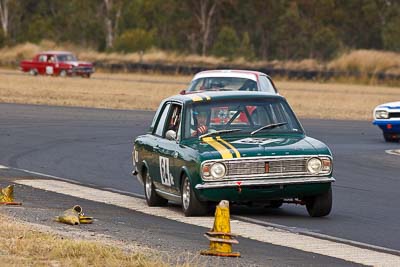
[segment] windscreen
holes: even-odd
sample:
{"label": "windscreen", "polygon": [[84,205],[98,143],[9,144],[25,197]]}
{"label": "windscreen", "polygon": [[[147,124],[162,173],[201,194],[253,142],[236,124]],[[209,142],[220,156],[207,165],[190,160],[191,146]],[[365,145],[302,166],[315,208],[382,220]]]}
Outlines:
{"label": "windscreen", "polygon": [[[197,137],[204,134],[224,130],[239,130],[234,134],[249,134],[259,129],[259,134],[296,133],[303,133],[302,128],[286,101],[280,98],[269,98],[265,99],[245,100],[205,102],[194,103],[186,109],[185,119],[184,138]],[[261,126],[265,128],[260,130]]]}
{"label": "windscreen", "polygon": [[219,91],[223,90],[230,91],[237,91],[235,90],[244,91],[258,91],[257,84],[255,80],[245,78],[231,77],[208,77],[204,78],[200,78],[193,81],[190,86],[188,90],[189,92],[200,91],[210,91],[214,90]]}
{"label": "windscreen", "polygon": [[59,62],[72,61],[77,61],[76,57],[72,54],[64,54],[60,55],[57,55],[57,59]]}

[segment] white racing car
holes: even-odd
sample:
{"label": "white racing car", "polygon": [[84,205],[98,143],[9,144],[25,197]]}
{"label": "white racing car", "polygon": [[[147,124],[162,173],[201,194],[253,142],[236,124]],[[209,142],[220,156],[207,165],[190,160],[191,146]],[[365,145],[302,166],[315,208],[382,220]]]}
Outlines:
{"label": "white racing car", "polygon": [[383,131],[383,135],[386,142],[398,142],[400,139],[400,101],[396,102],[392,102],[379,105],[375,108],[373,113],[374,119],[373,124],[378,126]]}
{"label": "white racing car", "polygon": [[200,93],[206,91],[259,91],[274,94],[279,94],[271,78],[266,74],[261,72],[248,70],[208,70],[197,73],[194,77],[188,89],[182,91],[181,94],[192,93]]}

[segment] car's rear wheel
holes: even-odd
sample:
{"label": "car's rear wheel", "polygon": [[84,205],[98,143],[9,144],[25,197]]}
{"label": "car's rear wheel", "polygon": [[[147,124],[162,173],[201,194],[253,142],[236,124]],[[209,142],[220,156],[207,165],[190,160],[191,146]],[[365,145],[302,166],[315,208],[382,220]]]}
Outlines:
{"label": "car's rear wheel", "polygon": [[384,133],[383,134],[384,138],[386,142],[398,142],[399,140],[399,139],[395,137],[394,138],[392,134]]}
{"label": "car's rear wheel", "polygon": [[67,75],[67,71],[65,70],[60,70],[59,75],[61,77],[66,77]]}
{"label": "car's rear wheel", "polygon": [[168,200],[161,197],[156,193],[154,185],[152,179],[148,173],[147,171],[146,171],[144,183],[144,188],[146,201],[148,205],[148,206],[152,207],[157,206],[163,206],[167,204],[168,202]]}
{"label": "car's rear wheel", "polygon": [[182,180],[181,196],[182,202],[182,209],[183,211],[185,216],[201,216],[207,214],[208,210],[208,206],[207,203],[199,201],[196,196],[195,193],[192,188],[189,178],[185,175]]}
{"label": "car's rear wheel", "polygon": [[30,75],[35,76],[39,73],[38,72],[37,69],[30,69],[29,72]]}
{"label": "car's rear wheel", "polygon": [[308,212],[311,217],[321,217],[325,216],[329,214],[332,208],[332,191],[331,186],[328,191],[322,194],[305,199],[306,203],[306,207]]}

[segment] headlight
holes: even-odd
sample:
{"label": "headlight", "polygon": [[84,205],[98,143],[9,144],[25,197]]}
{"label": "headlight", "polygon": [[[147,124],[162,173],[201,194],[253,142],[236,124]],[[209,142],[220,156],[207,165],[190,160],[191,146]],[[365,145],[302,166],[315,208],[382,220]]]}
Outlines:
{"label": "headlight", "polygon": [[312,158],[308,160],[307,164],[307,168],[310,173],[314,174],[318,174],[322,169],[322,161],[320,159],[316,158]]}
{"label": "headlight", "polygon": [[210,171],[210,173],[213,178],[218,179],[219,179],[225,176],[226,172],[226,168],[224,164],[220,163],[215,163],[211,166]]}
{"label": "headlight", "polygon": [[388,119],[389,116],[388,111],[384,110],[376,110],[375,113],[375,117],[378,119]]}
{"label": "headlight", "polygon": [[226,166],[222,163],[217,162],[215,163],[207,163],[202,166],[202,175],[205,180],[215,180],[223,178],[226,174]]}

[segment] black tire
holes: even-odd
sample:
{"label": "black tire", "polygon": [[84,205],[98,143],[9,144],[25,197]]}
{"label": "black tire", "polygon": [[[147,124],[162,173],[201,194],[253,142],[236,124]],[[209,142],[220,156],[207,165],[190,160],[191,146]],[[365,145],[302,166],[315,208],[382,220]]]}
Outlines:
{"label": "black tire", "polygon": [[66,77],[67,75],[67,71],[65,70],[60,70],[59,75],[61,77]]}
{"label": "black tire", "polygon": [[332,208],[332,191],[331,186],[328,191],[320,195],[315,196],[307,198],[306,201],[306,207],[308,212],[311,217],[320,217],[327,216],[330,212]]}
{"label": "black tire", "polygon": [[207,203],[199,201],[196,196],[191,185],[189,178],[185,175],[182,179],[181,192],[182,208],[183,212],[186,217],[193,216],[199,216],[206,215],[208,212],[208,207]]}
{"label": "black tire", "polygon": [[148,206],[152,207],[161,206],[165,206],[168,202],[168,200],[161,197],[156,193],[154,185],[150,176],[146,170],[144,178],[144,188],[146,201],[148,205]]}
{"label": "black tire", "polygon": [[33,76],[37,76],[38,72],[37,69],[30,69],[29,72],[29,74]]}
{"label": "black tire", "polygon": [[270,201],[270,203],[268,207],[278,209],[276,208],[280,208],[283,204],[283,200],[281,199],[277,200],[274,200]]}
{"label": "black tire", "polygon": [[386,142],[397,142],[400,140],[397,138],[393,138],[391,134],[383,133],[384,138]]}

